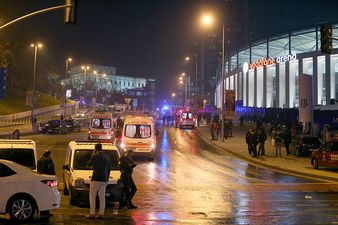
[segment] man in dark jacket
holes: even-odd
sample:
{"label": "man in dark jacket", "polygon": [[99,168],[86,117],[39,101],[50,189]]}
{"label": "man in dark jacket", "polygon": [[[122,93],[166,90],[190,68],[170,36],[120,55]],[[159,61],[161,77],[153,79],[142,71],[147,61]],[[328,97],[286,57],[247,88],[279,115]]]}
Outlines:
{"label": "man in dark jacket", "polygon": [[40,174],[56,175],[54,163],[52,157],[51,152],[50,150],[46,150],[38,161],[37,164],[37,172],[42,173]]}
{"label": "man in dark jacket", "polygon": [[[102,144],[99,143],[95,145],[95,150],[88,164],[93,164],[93,172],[90,184],[89,198],[90,202],[90,215],[86,217],[89,219],[103,219],[104,215],[105,207],[105,198],[106,188],[109,179],[111,167],[111,162],[109,156],[105,154],[102,150]],[[95,215],[96,199],[97,193],[99,196],[99,214],[96,218]]]}
{"label": "man in dark jacket", "polygon": [[134,182],[132,177],[133,169],[136,165],[132,160],[131,158],[132,154],[132,150],[128,150],[120,159],[120,163],[121,179],[123,184],[123,188],[126,195],[126,202],[125,204],[128,209],[133,209],[138,208],[132,202],[132,198],[133,198],[137,190],[137,188]]}
{"label": "man in dark jacket", "polygon": [[251,154],[253,157],[257,157],[257,151],[256,147],[258,143],[258,140],[256,132],[255,133],[254,129],[249,129],[249,130],[246,136],[246,142],[248,146],[249,154]]}
{"label": "man in dark jacket", "polygon": [[[37,172],[43,174],[52,175],[56,175],[54,163],[52,157],[51,152],[50,150],[46,150],[38,161],[37,164]],[[40,215],[48,217],[52,216],[54,215],[50,213],[49,210],[44,210],[46,211],[40,211]]]}

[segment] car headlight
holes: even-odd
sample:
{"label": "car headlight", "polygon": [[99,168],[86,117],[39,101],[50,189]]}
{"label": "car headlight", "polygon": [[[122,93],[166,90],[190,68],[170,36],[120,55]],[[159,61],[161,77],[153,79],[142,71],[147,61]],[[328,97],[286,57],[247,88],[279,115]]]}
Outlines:
{"label": "car headlight", "polygon": [[123,150],[125,148],[125,144],[122,142],[121,142],[120,146]]}
{"label": "car headlight", "polygon": [[75,181],[75,185],[77,188],[81,188],[85,187],[85,182],[83,178],[77,178]]}

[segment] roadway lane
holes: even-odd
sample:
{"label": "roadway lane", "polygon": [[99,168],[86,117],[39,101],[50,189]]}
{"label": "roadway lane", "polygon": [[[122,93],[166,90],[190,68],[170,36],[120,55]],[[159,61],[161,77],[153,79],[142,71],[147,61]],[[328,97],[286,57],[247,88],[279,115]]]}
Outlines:
{"label": "roadway lane", "polygon": [[[120,210],[118,216],[113,217],[111,207],[106,211],[107,218],[102,221],[95,221],[95,224],[320,224],[337,223],[338,194],[336,193],[338,184],[321,182],[292,176],[251,165],[232,156],[214,149],[209,145],[201,140],[193,131],[176,129],[171,127],[163,127],[158,138],[158,150],[154,161],[150,162],[144,157],[133,157],[138,165],[135,169],[134,175],[138,190],[134,202],[139,208],[135,210]],[[45,149],[52,149],[57,167],[57,174],[60,178],[61,168],[67,144],[72,139],[86,139],[86,132],[63,135],[43,135],[31,136],[36,140],[40,154]],[[92,221],[87,221],[84,217],[88,212],[88,208],[84,207],[69,206],[67,197],[63,197],[61,209],[54,211],[55,215],[49,222],[40,220],[37,216],[33,224],[94,224]]]}

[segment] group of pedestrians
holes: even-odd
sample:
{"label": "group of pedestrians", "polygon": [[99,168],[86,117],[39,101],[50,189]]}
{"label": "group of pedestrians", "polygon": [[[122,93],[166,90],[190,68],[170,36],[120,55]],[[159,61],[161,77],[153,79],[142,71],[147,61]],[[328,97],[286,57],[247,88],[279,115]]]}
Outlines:
{"label": "group of pedestrians", "polygon": [[[109,156],[102,151],[102,144],[99,143],[95,145],[95,149],[89,163],[93,165],[93,173],[90,184],[89,198],[90,202],[90,214],[86,217],[89,219],[98,219],[102,220],[104,218],[105,202],[105,197],[106,187],[108,183],[111,168],[111,164]],[[131,159],[132,153],[131,151],[127,151],[120,159],[120,165],[121,179],[125,196],[120,202],[121,204],[120,208],[126,207],[129,209],[136,209],[137,207],[132,203],[132,199],[136,193],[137,189],[132,177],[133,169],[136,165]],[[100,202],[99,213],[97,217],[95,214],[96,202],[96,198],[97,194],[99,197],[99,204]]]}
{"label": "group of pedestrians", "polygon": [[[93,220],[96,219],[102,220],[104,218],[106,189],[109,180],[111,168],[111,162],[110,158],[102,149],[102,144],[97,143],[94,150],[91,158],[88,163],[93,166],[93,171],[90,184],[89,194],[90,214],[86,217]],[[129,209],[135,209],[138,207],[133,204],[132,200],[137,190],[135,183],[132,176],[133,170],[136,165],[132,160],[132,151],[127,151],[120,159],[120,167],[122,186],[124,196],[119,200],[120,204],[120,209],[126,207]],[[42,173],[40,174],[56,175],[55,169],[54,162],[52,158],[52,153],[50,150],[46,150],[38,161],[37,164],[37,172]],[[50,217],[54,215],[47,210],[45,211],[40,211],[40,215],[44,217]],[[98,215],[95,214],[96,204],[96,198],[97,194],[99,197],[99,208]]]}
{"label": "group of pedestrians", "polygon": [[[210,132],[211,140],[218,140],[221,129],[221,121],[216,119],[214,119],[210,126]],[[224,136],[223,138],[226,139],[233,136],[232,129],[233,131],[233,125],[232,120],[224,120],[223,132]]]}
{"label": "group of pedestrians", "polygon": [[[246,135],[246,142],[248,146],[248,152],[252,157],[256,157],[260,155],[263,156],[265,155],[265,142],[267,138],[267,136],[265,130],[263,126],[261,126],[256,129],[250,128]],[[258,153],[257,150],[257,144],[258,146]]]}
{"label": "group of pedestrians", "polygon": [[276,147],[275,148],[275,157],[280,156],[278,157],[282,157],[281,150],[283,146],[285,147],[287,156],[290,154],[289,146],[292,140],[291,131],[289,127],[283,132],[281,128],[278,126],[273,128],[272,127],[271,135],[270,133],[272,146]]}

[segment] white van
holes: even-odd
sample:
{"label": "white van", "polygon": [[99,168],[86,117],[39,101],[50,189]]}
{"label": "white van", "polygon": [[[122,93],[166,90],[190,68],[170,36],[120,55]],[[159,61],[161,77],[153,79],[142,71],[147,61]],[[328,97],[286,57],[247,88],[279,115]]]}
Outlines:
{"label": "white van", "polygon": [[33,140],[29,140],[5,139],[0,139],[0,159],[3,159],[11,161],[27,167],[33,170],[37,171],[37,159],[36,144]]}
{"label": "white van", "polygon": [[121,140],[119,140],[120,148],[125,152],[131,150],[136,154],[145,154],[149,155],[150,159],[154,159],[156,147],[156,136],[155,123],[152,117],[133,115],[129,115],[125,117],[121,136]]}
{"label": "white van", "polygon": [[[72,141],[68,143],[68,148],[66,152],[65,162],[63,166],[63,183],[64,187],[63,190],[64,194],[70,196],[69,201],[71,205],[76,205],[76,203],[89,202],[89,192],[90,182],[93,171],[93,167],[89,163],[91,157],[94,151],[96,143],[100,142],[86,141]],[[108,184],[106,188],[106,195],[107,203],[115,202],[115,201],[120,199],[119,188],[118,180],[119,180],[121,174],[119,168],[119,162],[120,154],[117,147],[112,143],[106,142],[108,143],[101,142],[103,152],[109,156],[111,161],[111,170]]]}
{"label": "white van", "polygon": [[113,133],[112,113],[108,112],[96,112],[92,114],[91,114],[89,123],[88,138],[90,140],[108,140],[112,139]]}

